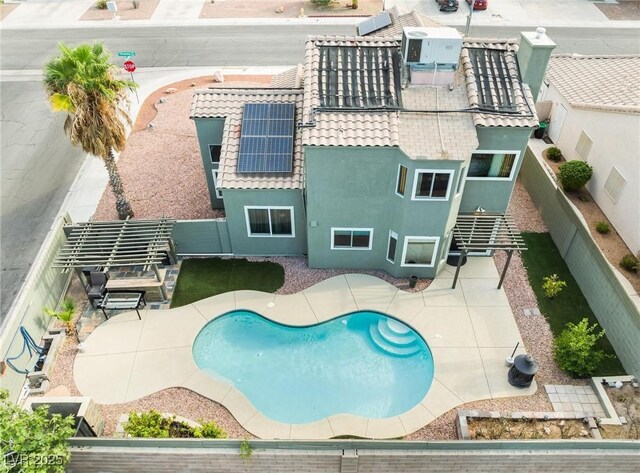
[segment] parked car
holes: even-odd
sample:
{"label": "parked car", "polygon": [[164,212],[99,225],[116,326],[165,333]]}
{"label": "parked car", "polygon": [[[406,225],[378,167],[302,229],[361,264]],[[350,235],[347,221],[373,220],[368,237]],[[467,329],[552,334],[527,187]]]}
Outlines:
{"label": "parked car", "polygon": [[[486,10],[488,6],[488,0],[475,0],[474,2],[473,9],[476,10]],[[472,0],[466,0],[466,1],[470,6],[472,1]]]}
{"label": "parked car", "polygon": [[459,3],[458,0],[436,0],[436,1],[439,5],[439,10],[442,11],[446,11],[453,12],[457,11],[459,7]]}

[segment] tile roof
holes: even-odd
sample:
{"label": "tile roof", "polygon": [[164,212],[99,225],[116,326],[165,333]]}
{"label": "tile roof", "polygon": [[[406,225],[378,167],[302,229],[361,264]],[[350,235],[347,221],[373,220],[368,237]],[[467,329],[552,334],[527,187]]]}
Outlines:
{"label": "tile roof", "polygon": [[[354,111],[349,109],[342,111],[318,111],[322,106],[321,98],[320,69],[325,57],[321,55],[321,48],[328,46],[351,48],[355,51],[361,48],[399,48],[399,42],[393,39],[380,37],[316,36],[307,38],[305,53],[304,82],[304,102],[302,116],[303,141],[305,145],[330,146],[398,146],[398,113],[394,111]],[[354,63],[348,60],[346,64],[341,63],[340,67],[356,72],[362,67],[359,55]],[[344,95],[343,74],[337,74],[337,95]],[[390,82],[394,88],[392,92],[396,97],[399,92],[396,88],[396,78],[391,70]],[[378,57],[379,62],[384,58]]]}
{"label": "tile roof", "polygon": [[[460,60],[462,70],[465,74],[469,105],[473,107],[482,107],[490,97],[494,104],[499,104],[503,101],[499,98],[505,92],[504,87],[500,82],[491,80],[484,82],[485,74],[481,71],[475,72],[474,67],[475,57],[469,50],[480,49],[498,51],[504,62],[505,69],[500,69],[495,63],[482,61],[481,65],[487,69],[490,79],[494,77],[510,79],[512,84],[508,86],[513,97],[516,113],[505,113],[500,110],[474,113],[473,119],[475,126],[531,127],[538,125],[538,119],[535,112],[534,100],[528,85],[522,83],[516,55],[518,48],[517,39],[466,39],[463,44]],[[483,97],[484,86],[488,86],[491,92]]]}
{"label": "tile roof", "polygon": [[303,65],[299,64],[297,66],[279,74],[272,76],[272,87],[277,88],[302,88],[303,69]]}
{"label": "tile roof", "polygon": [[300,117],[302,109],[302,89],[219,89],[211,88],[195,91],[191,111],[191,118],[225,118],[218,178],[217,182],[220,189],[301,189],[303,185],[303,171],[302,134],[299,130],[295,131],[293,162],[293,173],[284,175],[280,174],[240,174],[236,172],[241,130],[243,107],[245,103],[285,102],[296,104],[296,115]]}
{"label": "tile roof", "polygon": [[[478,146],[477,135],[471,113],[417,113],[403,110],[400,114],[399,132],[400,144],[401,149],[413,159],[419,158],[453,160],[466,160]],[[452,89],[444,87],[418,86],[411,86],[403,91],[403,102],[406,110],[462,110],[468,108],[467,94],[463,75],[458,72],[455,76]]]}
{"label": "tile roof", "polygon": [[552,57],[547,75],[549,81],[567,100],[573,107],[627,113],[640,113],[640,55],[610,55],[598,56],[558,55]]}
{"label": "tile roof", "polygon": [[382,28],[372,33],[376,36],[381,36],[399,38],[402,36],[403,28],[408,27],[441,27],[441,24],[413,10],[407,13],[401,14],[396,5],[390,9],[386,10],[390,15],[392,21],[391,25]]}

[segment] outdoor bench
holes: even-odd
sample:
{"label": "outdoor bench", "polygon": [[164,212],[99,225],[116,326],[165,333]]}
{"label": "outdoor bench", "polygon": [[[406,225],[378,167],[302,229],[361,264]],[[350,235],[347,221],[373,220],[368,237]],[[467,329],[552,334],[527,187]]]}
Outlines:
{"label": "outdoor bench", "polygon": [[102,310],[105,317],[108,321],[106,310],[118,310],[135,309],[139,319],[141,320],[139,309],[143,308],[146,304],[144,291],[114,291],[112,292],[108,292],[98,306]]}

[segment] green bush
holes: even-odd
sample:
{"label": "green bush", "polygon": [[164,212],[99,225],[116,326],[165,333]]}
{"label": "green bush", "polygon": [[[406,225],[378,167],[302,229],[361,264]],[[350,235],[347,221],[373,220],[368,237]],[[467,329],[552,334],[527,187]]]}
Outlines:
{"label": "green bush", "polygon": [[97,0],[96,4],[96,8],[100,9],[101,10],[107,9],[107,0]]}
{"label": "green bush", "polygon": [[227,438],[227,433],[221,428],[213,421],[205,422],[200,421],[201,426],[194,429],[194,437],[199,438]]}
{"label": "green bush", "polygon": [[562,164],[559,168],[560,173],[559,176],[562,186],[565,191],[574,191],[579,189],[585,185],[591,178],[593,173],[593,168],[584,161],[574,160]]}
{"label": "green bush", "polygon": [[138,9],[140,4],[140,0],[132,0],[132,5],[134,9]]}
{"label": "green bush", "polygon": [[552,299],[561,292],[563,288],[567,286],[566,282],[559,279],[557,274],[552,274],[554,275],[543,277],[543,288],[546,298]]}
{"label": "green bush", "polygon": [[561,150],[557,147],[551,147],[547,149],[547,156],[550,160],[555,162],[559,162],[563,157]]}
{"label": "green bush", "polygon": [[609,356],[604,351],[594,349],[596,342],[605,335],[605,330],[594,333],[598,326],[595,324],[590,327],[587,318],[583,318],[578,324],[568,323],[564,329],[554,342],[554,356],[559,368],[575,377],[588,377],[593,375],[602,360]]}
{"label": "green bush", "polygon": [[164,417],[158,412],[154,410],[142,413],[130,412],[128,421],[124,424],[124,430],[130,437],[153,438],[168,438],[170,425],[173,419],[168,419]]}
{"label": "green bush", "polygon": [[311,0],[311,3],[317,6],[322,6],[324,7],[329,5],[335,0]]}
{"label": "green bush", "polygon": [[606,234],[610,232],[610,228],[609,224],[605,221],[600,221],[596,223],[596,228],[597,232],[602,234]]}
{"label": "green bush", "polygon": [[640,262],[639,258],[630,253],[623,256],[619,263],[621,267],[628,271],[633,272],[637,272],[640,266]]}

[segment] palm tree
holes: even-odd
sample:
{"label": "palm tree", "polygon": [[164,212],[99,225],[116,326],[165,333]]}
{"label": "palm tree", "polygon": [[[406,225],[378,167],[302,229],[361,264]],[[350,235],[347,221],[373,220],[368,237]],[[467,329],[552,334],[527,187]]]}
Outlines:
{"label": "palm tree", "polygon": [[63,44],[59,45],[60,55],[53,57],[44,67],[44,83],[47,94],[54,111],[62,111],[68,113],[63,128],[74,146],[79,145],[84,151],[102,159],[109,174],[109,182],[116,199],[116,207],[120,220],[133,216],[133,212],[124,192],[122,184],[115,161],[114,151],[120,151],[125,147],[127,126],[132,124],[127,112],[129,103],[126,96],[128,90],[132,90],[137,86],[133,81],[121,80],[116,77],[117,69],[110,61],[110,53],[100,42],[92,45],[85,44],[72,48]]}

